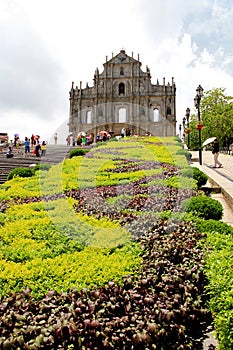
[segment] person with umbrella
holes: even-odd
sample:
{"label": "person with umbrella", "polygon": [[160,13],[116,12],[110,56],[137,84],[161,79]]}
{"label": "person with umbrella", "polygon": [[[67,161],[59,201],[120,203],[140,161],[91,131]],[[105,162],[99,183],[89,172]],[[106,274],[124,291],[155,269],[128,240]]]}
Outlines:
{"label": "person with umbrella", "polygon": [[218,164],[218,168],[221,168],[222,166],[222,165],[219,161],[218,159],[219,155],[219,143],[217,139],[216,137],[213,144],[213,148],[212,152],[214,156],[214,168],[216,168]]}

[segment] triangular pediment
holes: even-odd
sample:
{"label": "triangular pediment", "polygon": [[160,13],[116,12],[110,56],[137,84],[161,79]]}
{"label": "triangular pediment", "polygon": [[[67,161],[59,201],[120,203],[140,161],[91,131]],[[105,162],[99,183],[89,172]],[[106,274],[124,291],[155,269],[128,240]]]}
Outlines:
{"label": "triangular pediment", "polygon": [[130,56],[128,56],[125,52],[125,50],[121,50],[117,55],[113,57],[104,64],[104,65],[109,64],[121,64],[128,63],[139,62],[139,61]]}

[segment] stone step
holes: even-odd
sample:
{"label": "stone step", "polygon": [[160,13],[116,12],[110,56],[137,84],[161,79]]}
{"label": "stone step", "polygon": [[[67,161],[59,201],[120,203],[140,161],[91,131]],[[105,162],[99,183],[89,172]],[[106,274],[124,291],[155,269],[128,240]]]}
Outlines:
{"label": "stone step", "polygon": [[46,151],[45,157],[36,157],[31,151],[26,157],[22,146],[19,151],[13,150],[14,156],[13,158],[6,158],[6,150],[0,152],[0,184],[4,183],[7,179],[7,177],[10,171],[18,167],[29,167],[33,164],[45,163],[53,165],[57,164],[61,162],[69,156],[69,153],[72,148],[65,145],[48,145]]}

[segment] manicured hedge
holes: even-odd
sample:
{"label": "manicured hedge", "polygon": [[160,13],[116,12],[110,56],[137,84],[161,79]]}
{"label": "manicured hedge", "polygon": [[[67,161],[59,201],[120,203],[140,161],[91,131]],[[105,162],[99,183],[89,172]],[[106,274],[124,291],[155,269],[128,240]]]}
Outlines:
{"label": "manicured hedge", "polygon": [[77,148],[76,149],[72,149],[69,154],[69,158],[80,156],[84,156],[85,154],[89,152],[89,149]]}
{"label": "manicured hedge", "polygon": [[208,220],[210,219],[219,220],[222,218],[223,212],[223,208],[222,204],[218,201],[209,197],[202,195],[194,197],[193,197],[184,201],[183,200],[182,206],[184,211],[191,212],[201,218]]}
{"label": "manicured hedge", "polygon": [[33,176],[35,172],[33,168],[29,168],[19,167],[17,168],[16,168],[10,171],[10,173],[8,175],[7,179],[10,180],[14,177],[18,176],[21,177],[31,177]]}
{"label": "manicured hedge", "polygon": [[196,180],[199,188],[204,185],[205,185],[208,179],[208,176],[205,174],[199,169],[195,167],[187,167],[181,170],[181,172],[182,176],[190,177]]}

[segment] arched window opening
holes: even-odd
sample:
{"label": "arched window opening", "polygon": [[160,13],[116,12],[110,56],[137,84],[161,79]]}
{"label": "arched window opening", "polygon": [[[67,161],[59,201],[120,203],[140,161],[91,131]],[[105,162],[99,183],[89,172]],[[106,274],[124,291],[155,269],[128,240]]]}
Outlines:
{"label": "arched window opening", "polygon": [[119,123],[126,123],[126,108],[120,108],[118,114],[119,112],[118,117]]}
{"label": "arched window opening", "polygon": [[125,84],[124,83],[120,83],[119,86],[119,95],[123,94],[124,96],[125,92]]}
{"label": "arched window opening", "polygon": [[124,70],[122,66],[120,69],[120,75],[124,75]]}
{"label": "arched window opening", "polygon": [[171,115],[171,108],[169,107],[167,107],[167,115]]}
{"label": "arched window opening", "polygon": [[87,113],[87,124],[91,124],[92,122],[92,113],[93,112],[89,111]]}
{"label": "arched window opening", "polygon": [[155,122],[159,122],[159,111],[156,107],[156,109],[154,109],[153,113],[154,111],[153,120]]}

